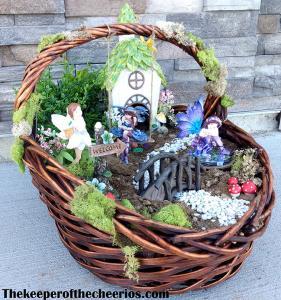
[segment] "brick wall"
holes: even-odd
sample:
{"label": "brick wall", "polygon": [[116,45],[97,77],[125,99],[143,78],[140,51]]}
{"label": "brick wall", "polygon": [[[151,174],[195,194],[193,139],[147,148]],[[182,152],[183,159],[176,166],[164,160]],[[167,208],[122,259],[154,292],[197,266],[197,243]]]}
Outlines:
{"label": "brick wall", "polygon": [[[236,105],[231,111],[246,111],[281,108],[281,33],[280,24],[281,0],[167,0],[163,1],[155,0],[140,1],[136,0],[125,1],[121,0],[28,0],[0,0],[0,132],[9,131],[12,102],[14,98],[14,89],[19,86],[25,65],[36,54],[36,45],[42,35],[74,29],[81,25],[93,26],[115,22],[120,8],[126,2],[130,3],[139,16],[142,23],[153,24],[160,20],[183,22],[188,30],[201,37],[210,45],[214,47],[217,55],[221,61],[227,65],[229,70],[228,87],[229,92],[236,100]],[[158,42],[158,59],[164,70],[170,82],[170,88],[175,91],[178,102],[191,101],[201,92],[204,85],[204,79],[195,62],[179,49],[166,43]],[[67,54],[68,59],[78,67],[88,62],[99,66],[105,61],[107,54],[107,42],[103,39],[71,50]],[[57,65],[53,70],[55,77],[59,77],[61,70],[61,66]],[[110,47],[114,46],[116,39],[110,40]]]}

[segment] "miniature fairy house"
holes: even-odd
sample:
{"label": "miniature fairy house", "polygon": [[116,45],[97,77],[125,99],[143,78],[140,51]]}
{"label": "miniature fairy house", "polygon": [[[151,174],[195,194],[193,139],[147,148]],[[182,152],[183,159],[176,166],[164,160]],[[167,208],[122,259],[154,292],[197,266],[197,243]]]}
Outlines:
{"label": "miniature fairy house", "polygon": [[[118,45],[113,49],[103,70],[104,78],[104,84],[109,92],[111,104],[112,108],[123,108],[141,106],[145,108],[149,115],[149,119],[153,121],[157,113],[161,82],[164,86],[166,82],[164,75],[160,66],[153,55],[156,50],[153,46],[153,42],[152,38],[146,41],[133,35],[119,37]],[[136,18],[133,11],[127,3],[122,9],[118,21],[121,23],[136,23]]]}

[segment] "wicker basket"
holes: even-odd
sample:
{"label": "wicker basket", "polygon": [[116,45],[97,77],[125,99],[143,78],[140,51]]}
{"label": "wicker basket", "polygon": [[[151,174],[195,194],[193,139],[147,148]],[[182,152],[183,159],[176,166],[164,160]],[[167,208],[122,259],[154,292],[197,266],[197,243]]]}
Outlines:
{"label": "wicker basket", "polygon": [[[145,218],[141,215],[118,204],[114,221],[117,232],[122,233],[143,249],[138,256],[140,262],[139,277],[139,282],[132,281],[124,277],[124,256],[119,248],[112,245],[112,236],[100,231],[71,214],[69,202],[73,199],[74,187],[84,182],[71,174],[49,155],[30,137],[24,136],[20,137],[25,141],[25,150],[24,161],[30,170],[33,179],[33,183],[38,189],[42,200],[47,206],[50,214],[54,219],[62,242],[77,262],[103,280],[109,283],[131,288],[140,291],[158,291],[169,290],[171,294],[182,293],[186,291],[209,287],[219,283],[231,277],[238,272],[245,260],[251,253],[253,241],[263,234],[269,222],[275,199],[273,188],[273,178],[268,156],[264,149],[247,133],[226,119],[226,110],[220,106],[220,98],[213,97],[208,95],[204,109],[206,117],[214,113],[224,120],[223,129],[223,134],[238,145],[256,148],[260,149],[259,159],[264,167],[262,188],[246,213],[236,225],[201,232],[169,225],[161,224]],[[17,96],[14,109],[19,109],[29,98],[41,74],[48,65],[66,51],[70,49],[96,39],[113,35],[134,34],[147,37],[154,33],[157,38],[171,43],[181,48],[190,55],[200,64],[197,58],[198,49],[193,46],[183,46],[174,39],[167,39],[158,27],[135,24],[117,24],[109,26],[102,26],[89,29],[82,29],[83,36],[72,40],[63,40],[46,48],[27,66],[22,84]]]}

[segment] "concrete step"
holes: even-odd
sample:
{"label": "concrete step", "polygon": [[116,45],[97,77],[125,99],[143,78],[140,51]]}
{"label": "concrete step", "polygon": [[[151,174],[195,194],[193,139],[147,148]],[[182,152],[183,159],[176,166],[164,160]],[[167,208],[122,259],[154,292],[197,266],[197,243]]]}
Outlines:
{"label": "concrete step", "polygon": [[[277,117],[280,112],[276,110],[270,111],[256,111],[250,112],[230,113],[228,119],[235,123],[237,125],[245,130],[250,133],[255,134],[266,132],[274,131],[278,130],[279,126],[277,119]],[[10,148],[13,142],[13,137],[10,132],[11,132],[11,122],[0,122],[0,161],[10,161]]]}
{"label": "concrete step", "polygon": [[228,119],[243,129],[250,133],[265,132],[271,131],[278,130],[279,126],[279,122],[277,119],[277,117],[280,112],[280,110],[260,110],[262,111],[243,112],[239,112],[231,113],[228,115]]}

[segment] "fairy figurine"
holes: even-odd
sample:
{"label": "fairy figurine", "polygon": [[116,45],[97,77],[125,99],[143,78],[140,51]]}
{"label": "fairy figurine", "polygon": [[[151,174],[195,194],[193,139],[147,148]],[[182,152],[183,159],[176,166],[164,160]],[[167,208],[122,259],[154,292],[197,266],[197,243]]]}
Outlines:
{"label": "fairy figurine", "polygon": [[82,115],[82,111],[80,105],[77,103],[70,103],[67,108],[67,115],[63,116],[58,114],[52,114],[51,117],[52,123],[61,131],[58,135],[60,138],[68,140],[67,149],[75,149],[75,153],[76,157],[73,163],[77,163],[80,161],[81,157],[83,151],[86,146],[91,146],[91,138],[86,128],[86,124]]}
{"label": "fairy figurine", "polygon": [[199,136],[197,141],[198,145],[197,148],[197,152],[206,153],[210,151],[215,147],[219,148],[219,151],[223,154],[225,151],[222,141],[219,135],[219,129],[222,125],[222,121],[216,116],[209,116],[205,121],[199,133]]}
{"label": "fairy figurine", "polygon": [[182,138],[195,133],[196,137],[193,139],[192,146],[193,150],[191,151],[193,155],[202,157],[201,161],[210,164],[222,165],[230,159],[230,151],[225,148],[221,139],[219,135],[219,129],[223,123],[218,116],[210,116],[204,122],[203,100],[203,96],[200,96],[194,104],[188,108],[186,112],[178,113],[176,116],[177,123],[177,127],[179,130],[178,137]]}

